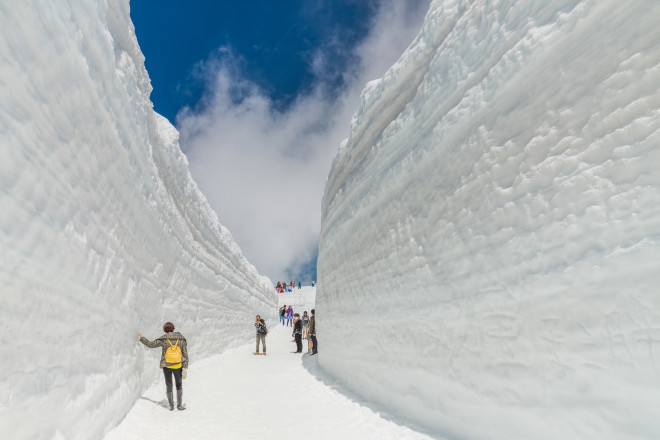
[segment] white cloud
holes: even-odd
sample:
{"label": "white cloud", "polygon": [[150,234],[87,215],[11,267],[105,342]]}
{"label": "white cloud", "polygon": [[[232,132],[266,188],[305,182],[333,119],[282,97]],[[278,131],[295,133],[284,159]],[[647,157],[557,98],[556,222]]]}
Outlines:
{"label": "white cloud", "polygon": [[361,61],[345,77],[349,79],[340,93],[328,93],[323,70],[331,67],[321,48],[314,58],[312,68],[318,79],[312,92],[299,98],[283,112],[273,109],[273,104],[266,94],[255,85],[241,78],[241,60],[225,49],[220,50],[221,55],[205,62],[200,67],[210,86],[201,113],[185,109],[177,117],[183,147],[190,161],[191,173],[217,213],[222,223],[228,228],[248,259],[262,273],[274,280],[284,280],[290,274],[300,277],[300,268],[315,256],[320,228],[320,204],[329,168],[341,141],[348,136],[350,119],[359,102],[359,94],[367,81],[381,76],[395,61],[419,31],[429,0],[385,2],[374,21],[370,34],[354,52]]}

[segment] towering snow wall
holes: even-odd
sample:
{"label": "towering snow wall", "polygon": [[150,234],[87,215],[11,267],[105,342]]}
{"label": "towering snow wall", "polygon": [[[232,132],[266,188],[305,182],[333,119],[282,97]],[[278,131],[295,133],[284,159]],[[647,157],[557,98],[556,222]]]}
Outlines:
{"label": "towering snow wall", "polygon": [[577,0],[563,1],[527,0],[512,2],[434,0],[419,36],[383,78],[367,85],[348,140],[341,146],[329,176],[323,201],[317,306],[320,365],[373,402],[441,437],[460,439],[651,439],[660,433],[660,179],[660,5],[657,1]]}
{"label": "towering snow wall", "polygon": [[137,341],[137,331],[152,339],[161,335],[163,322],[170,320],[189,339],[190,374],[194,374],[194,362],[253,336],[253,315],[274,313],[276,299],[268,282],[248,263],[191,178],[185,156],[180,152],[177,131],[153,110],[149,98],[151,87],[129,15],[129,0],[1,2],[0,7],[0,309],[3,336],[0,352],[6,366],[0,380],[0,431],[5,439],[99,439],[107,428],[121,419],[144,388],[163,378],[158,368],[160,350],[149,350]]}

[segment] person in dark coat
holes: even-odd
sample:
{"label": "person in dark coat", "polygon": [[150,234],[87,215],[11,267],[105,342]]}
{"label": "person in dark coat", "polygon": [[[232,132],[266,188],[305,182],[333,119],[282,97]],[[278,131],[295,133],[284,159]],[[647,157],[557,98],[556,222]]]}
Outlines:
{"label": "person in dark coat", "polygon": [[[165,334],[151,342],[139,333],[138,334],[139,339],[146,347],[153,348],[161,347],[162,351],[160,365],[164,373],[166,385],[166,393],[171,412],[174,408],[173,391],[172,376],[174,376],[177,392],[177,410],[186,410],[182,402],[182,379],[186,379],[189,359],[186,339],[178,332],[174,332],[175,326],[170,322],[166,322],[163,327]],[[177,346],[180,357],[177,357],[178,362],[169,362],[166,359],[166,352],[168,360],[171,356],[168,351],[169,347],[174,347],[176,352]]]}
{"label": "person in dark coat", "polygon": [[287,308],[286,310],[286,305],[283,305],[280,309],[280,321],[284,327],[285,324],[286,316]]}
{"label": "person in dark coat", "polygon": [[297,351],[294,353],[302,353],[302,324],[299,313],[295,313],[294,318],[293,331],[292,336],[294,336],[297,348]]}
{"label": "person in dark coat", "polygon": [[318,345],[316,336],[315,321],[315,309],[312,309],[311,312],[312,315],[309,324],[309,335],[312,341],[312,351],[311,355],[314,355],[318,353]]}

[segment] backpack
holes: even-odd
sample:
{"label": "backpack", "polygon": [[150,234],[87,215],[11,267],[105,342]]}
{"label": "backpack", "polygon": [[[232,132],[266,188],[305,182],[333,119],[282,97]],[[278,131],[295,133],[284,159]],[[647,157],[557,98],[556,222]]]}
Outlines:
{"label": "backpack", "polygon": [[182,354],[181,349],[178,345],[179,340],[177,339],[175,344],[173,345],[169,339],[167,339],[170,345],[166,350],[165,355],[165,361],[170,364],[174,364],[181,363],[182,359]]}

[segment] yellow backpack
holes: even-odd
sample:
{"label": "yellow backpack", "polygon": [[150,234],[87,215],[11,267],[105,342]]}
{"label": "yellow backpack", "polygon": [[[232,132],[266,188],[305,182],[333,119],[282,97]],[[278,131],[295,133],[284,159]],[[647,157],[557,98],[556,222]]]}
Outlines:
{"label": "yellow backpack", "polygon": [[165,361],[170,364],[176,364],[181,363],[182,359],[182,354],[181,349],[178,345],[179,340],[177,339],[174,346],[169,339],[167,339],[170,345],[166,350],[165,355]]}

